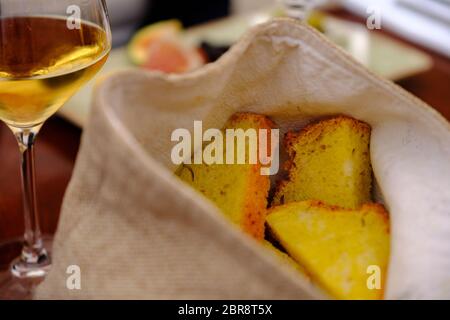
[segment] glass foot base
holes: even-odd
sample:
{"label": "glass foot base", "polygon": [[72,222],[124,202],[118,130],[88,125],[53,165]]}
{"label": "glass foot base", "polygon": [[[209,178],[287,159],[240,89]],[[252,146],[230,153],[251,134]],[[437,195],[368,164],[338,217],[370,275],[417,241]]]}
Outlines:
{"label": "glass foot base", "polygon": [[25,262],[20,258],[15,259],[11,266],[11,271],[12,275],[18,278],[38,278],[45,277],[49,270],[51,266],[51,261],[49,256],[46,250],[44,250],[37,259],[37,263],[30,264]]}
{"label": "glass foot base", "polygon": [[[30,267],[23,264],[17,257],[21,255],[22,241],[20,240],[9,242],[8,243],[0,244],[0,300],[25,300],[32,299],[33,291],[44,279],[50,268],[50,260],[47,255],[40,257],[39,263]],[[44,240],[45,248],[50,249],[52,243],[51,238],[47,237]]]}

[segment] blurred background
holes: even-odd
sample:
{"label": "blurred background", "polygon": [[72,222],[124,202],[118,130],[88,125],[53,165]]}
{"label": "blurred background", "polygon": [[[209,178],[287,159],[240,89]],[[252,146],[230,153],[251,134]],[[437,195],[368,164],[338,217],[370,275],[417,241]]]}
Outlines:
{"label": "blurred background", "polygon": [[[382,24],[412,41],[418,42],[443,54],[450,57],[450,0],[317,0],[285,0],[284,3],[307,3],[323,5],[340,5],[351,12],[360,16],[367,16],[371,13],[380,13]],[[115,35],[115,44],[124,44],[135,29],[141,25],[165,19],[176,18],[182,21],[184,26],[187,27],[229,15],[243,14],[282,3],[283,0],[202,0],[179,1],[175,0],[107,0]]]}
{"label": "blurred background", "polygon": [[[138,29],[156,22],[175,18],[184,28],[177,39],[201,49],[203,56],[207,56],[206,62],[213,62],[231,46],[251,27],[274,17],[289,15],[304,18],[302,12],[307,14],[307,22],[325,35],[373,72],[385,78],[395,81],[436,108],[450,119],[450,98],[445,98],[450,84],[448,76],[450,68],[450,0],[213,0],[192,0],[188,1],[166,0],[106,0],[109,6],[114,38],[114,44],[116,48],[126,45]],[[180,69],[186,72],[202,65],[191,61],[190,67]],[[152,69],[144,60],[137,65]],[[147,52],[146,60],[156,59]],[[159,56],[168,55],[166,49]],[[130,59],[136,65],[136,59]],[[192,54],[187,54],[192,61]]]}
{"label": "blurred background", "polygon": [[184,26],[187,27],[232,14],[239,14],[251,12],[253,10],[270,6],[275,4],[276,0],[191,0],[187,1],[167,0],[106,0],[108,7],[112,24],[114,29],[114,39],[116,45],[122,44],[126,42],[136,28],[143,25],[162,20],[175,18],[181,20]]}

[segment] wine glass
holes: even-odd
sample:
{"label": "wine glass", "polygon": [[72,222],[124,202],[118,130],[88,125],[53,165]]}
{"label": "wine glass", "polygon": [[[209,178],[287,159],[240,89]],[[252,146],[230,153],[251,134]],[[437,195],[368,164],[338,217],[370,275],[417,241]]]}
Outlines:
{"label": "wine glass", "polygon": [[0,298],[20,299],[30,297],[33,289],[45,277],[51,265],[51,260],[40,230],[36,199],[33,146],[40,129],[46,120],[51,116],[74,94],[97,73],[106,61],[111,48],[111,34],[105,0],[0,0],[0,118],[11,130],[17,140],[21,157],[21,166],[25,231],[21,256],[11,263],[11,267],[0,275]]}
{"label": "wine glass", "polygon": [[313,9],[318,6],[324,4],[327,0],[281,0],[282,3],[286,11],[287,16],[297,19],[301,20],[305,20]]}

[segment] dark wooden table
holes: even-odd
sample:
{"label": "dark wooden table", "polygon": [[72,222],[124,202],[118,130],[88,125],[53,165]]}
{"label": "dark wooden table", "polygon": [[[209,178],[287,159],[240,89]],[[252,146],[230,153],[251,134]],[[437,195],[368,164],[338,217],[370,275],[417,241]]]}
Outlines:
{"label": "dark wooden table", "polygon": [[[81,130],[57,116],[48,121],[41,132],[36,145],[37,158],[36,162],[39,205],[43,232],[53,234],[57,226],[60,208],[64,193],[71,176],[80,141]],[[17,146],[12,134],[6,126],[0,123],[0,243],[21,236],[23,232],[23,220],[21,202],[19,163],[19,154]],[[430,54],[434,62],[433,68],[426,72],[403,80],[397,83],[432,106],[450,120],[450,60],[425,48],[411,44]],[[336,10],[332,14],[354,21],[363,22],[363,20],[341,10]],[[380,31],[405,43],[409,43],[388,32]],[[5,260],[10,259],[5,257],[0,258]]]}

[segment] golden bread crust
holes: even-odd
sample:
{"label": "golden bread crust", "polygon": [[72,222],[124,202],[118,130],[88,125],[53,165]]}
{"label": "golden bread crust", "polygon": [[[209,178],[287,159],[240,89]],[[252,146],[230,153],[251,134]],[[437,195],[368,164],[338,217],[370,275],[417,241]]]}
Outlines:
{"label": "golden bread crust", "polygon": [[[289,132],[285,134],[284,142],[289,158],[284,165],[284,169],[288,172],[288,178],[277,182],[275,194],[272,205],[278,205],[292,201],[303,201],[311,199],[316,199],[324,201],[331,205],[337,205],[350,208],[355,208],[370,200],[371,189],[372,171],[370,161],[369,148],[371,129],[369,125],[361,121],[345,116],[337,116],[337,117],[310,124],[298,132]],[[338,130],[344,128],[348,129],[354,139],[361,139],[358,141],[354,141],[354,152],[357,145],[360,150],[365,160],[358,160],[353,159],[351,153],[347,157],[351,170],[356,164],[363,168],[360,173],[352,172],[354,176],[354,183],[364,184],[362,188],[356,188],[356,184],[351,186],[354,190],[354,194],[346,188],[340,188],[332,184],[329,176],[324,176],[317,173],[315,179],[309,182],[309,186],[304,185],[296,190],[291,190],[299,183],[298,181],[304,172],[308,172],[309,178],[315,174],[308,171],[308,167],[316,161],[321,153],[327,152],[332,147],[339,146],[339,142],[343,146],[347,143],[343,141],[335,141],[333,146],[328,145],[323,142],[327,137],[333,136]],[[335,194],[340,193],[345,194],[346,198],[356,197],[360,200],[354,199],[350,202],[346,200],[327,199],[321,192],[329,187],[337,189]],[[309,194],[304,192],[307,187],[312,187],[317,184],[322,186],[318,192],[309,190]],[[342,169],[332,172],[336,175],[341,175],[338,179],[344,180]],[[307,154],[301,154],[303,150],[309,150]],[[330,158],[328,164],[336,159]],[[315,150],[310,150],[314,145]],[[364,146],[364,141],[368,142]]]}
{"label": "golden bread crust", "polygon": [[[389,215],[382,204],[367,204],[358,209],[345,209],[334,206],[329,206],[320,201],[310,200],[309,201],[295,202],[275,207],[269,210],[267,218],[267,223],[274,238],[279,242],[292,258],[304,267],[313,280],[329,291],[335,297],[341,299],[383,299],[390,249],[389,240]],[[381,289],[372,290],[368,286],[371,274],[368,273],[372,266],[379,267]]]}
{"label": "golden bread crust", "polygon": [[[265,233],[265,220],[268,204],[267,200],[270,187],[270,177],[261,175],[261,163],[253,165],[248,164],[242,165],[236,164],[230,165],[226,164],[222,165],[217,164],[209,166],[205,164],[199,165],[183,165],[190,170],[178,170],[177,173],[182,179],[216,204],[227,217],[241,228],[246,233],[258,240],[263,240]],[[251,113],[236,113],[225,124],[224,129],[267,129],[270,138],[270,130],[276,126],[268,117]],[[270,139],[268,141],[270,147]]]}

